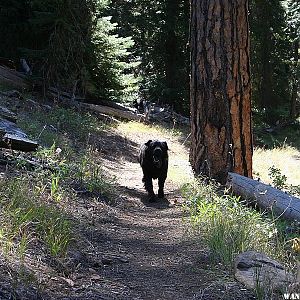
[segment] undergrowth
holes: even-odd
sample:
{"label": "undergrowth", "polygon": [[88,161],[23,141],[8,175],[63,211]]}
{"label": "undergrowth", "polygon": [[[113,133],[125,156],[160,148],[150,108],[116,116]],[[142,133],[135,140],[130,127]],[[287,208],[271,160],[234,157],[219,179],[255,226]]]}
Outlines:
{"label": "undergrowth", "polygon": [[17,123],[34,139],[37,139],[43,146],[50,147],[54,143],[65,147],[76,141],[78,143],[89,143],[89,136],[103,130],[108,127],[105,123],[101,122],[94,116],[88,113],[81,113],[72,109],[67,109],[59,107],[55,107],[48,111],[38,110],[29,113],[31,114],[26,113],[26,117],[21,120]]}
{"label": "undergrowth", "polygon": [[212,259],[222,263],[228,267],[232,267],[234,258],[240,253],[249,250],[257,250],[288,264],[293,264],[295,260],[289,248],[287,241],[289,237],[285,235],[284,231],[286,228],[280,220],[274,219],[266,214],[250,208],[242,201],[237,197],[226,195],[219,195],[216,190],[216,186],[206,184],[199,179],[182,187],[182,192],[185,199],[185,209],[189,214],[191,222],[195,230],[199,231],[199,235],[208,246],[212,255]]}
{"label": "undergrowth", "polygon": [[34,187],[30,178],[26,176],[18,179],[16,178],[7,179],[0,182],[0,194],[1,216],[0,220],[1,226],[1,235],[0,244],[5,254],[16,253],[19,257],[23,257],[30,244],[36,240],[43,242],[52,256],[64,255],[71,240],[71,224],[67,217],[61,209],[44,201],[45,196],[42,190]]}
{"label": "undergrowth", "polygon": [[271,178],[272,182],[272,184],[275,188],[286,191],[290,194],[297,196],[300,196],[300,185],[292,185],[287,183],[287,177],[283,174],[282,173],[280,169],[275,167],[273,164],[269,169],[269,177]]}
{"label": "undergrowth", "polygon": [[[64,257],[74,237],[72,217],[65,210],[65,201],[73,201],[76,206],[76,199],[83,194],[103,201],[109,201],[114,193],[114,178],[109,178],[102,168],[97,151],[89,142],[90,135],[101,131],[107,126],[89,114],[81,114],[70,109],[55,108],[48,112],[40,110],[32,112],[24,117],[20,122],[33,139],[37,139],[41,145],[36,153],[28,155],[12,153],[16,163],[13,168],[9,167],[4,177],[0,181],[0,251],[8,257],[16,257],[23,259],[27,251],[33,247],[39,248],[39,243],[44,244],[47,253],[54,257]],[[35,165],[28,168],[28,160],[33,161]]]}

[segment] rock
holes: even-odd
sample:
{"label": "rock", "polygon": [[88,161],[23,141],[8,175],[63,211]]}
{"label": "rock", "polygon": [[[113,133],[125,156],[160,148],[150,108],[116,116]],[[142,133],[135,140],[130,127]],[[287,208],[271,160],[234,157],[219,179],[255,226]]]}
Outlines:
{"label": "rock", "polygon": [[265,254],[254,251],[247,251],[240,254],[236,257],[234,264],[235,277],[239,282],[243,283],[246,287],[250,289],[254,289],[258,286],[263,287],[277,291],[288,286],[293,283],[294,279],[292,275],[284,269],[284,268],[281,264],[265,255]]}

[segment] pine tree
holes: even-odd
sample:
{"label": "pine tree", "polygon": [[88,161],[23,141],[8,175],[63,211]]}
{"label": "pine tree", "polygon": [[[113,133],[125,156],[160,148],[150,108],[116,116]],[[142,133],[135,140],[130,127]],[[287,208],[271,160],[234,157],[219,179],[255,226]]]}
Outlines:
{"label": "pine tree", "polygon": [[152,0],[113,0],[110,11],[114,21],[117,21],[119,25],[118,30],[121,36],[132,36],[135,44],[132,50],[132,56],[141,62],[136,71],[142,78],[141,91],[142,97],[155,102],[159,102],[168,103],[176,109],[180,111],[184,110],[188,115],[189,109],[188,91],[189,77],[189,55],[187,47],[188,35],[189,2],[185,0],[160,0],[156,1]]}
{"label": "pine tree", "polygon": [[274,124],[280,118],[280,114],[287,108],[289,96],[289,87],[288,82],[289,74],[287,64],[289,48],[284,30],[286,26],[285,19],[285,12],[280,0],[252,0],[250,8],[251,48],[251,56],[253,92],[253,96],[254,104],[258,107],[260,111],[264,111],[264,118],[267,123]]}
{"label": "pine tree", "polygon": [[192,141],[190,157],[191,164],[196,174],[201,174],[225,183],[229,170],[251,178],[252,175],[252,141],[250,89],[249,33],[248,18],[248,0],[225,2],[221,5],[218,0],[192,0],[191,5],[191,85],[190,89],[191,109],[191,135]]}
{"label": "pine tree", "polygon": [[299,116],[300,110],[297,106],[297,102],[299,102],[299,89],[300,67],[299,54],[300,46],[299,48],[300,40],[300,0],[294,0],[292,1],[287,1],[286,6],[287,4],[287,24],[288,22],[287,31],[290,39],[292,52],[291,50],[290,68],[292,74],[291,86],[291,90],[290,113],[290,118],[295,119]]}
{"label": "pine tree", "polygon": [[7,28],[6,32],[1,30],[2,36],[1,40],[5,42],[0,45],[0,55],[17,60],[24,56],[31,65],[33,70],[33,78],[43,82],[44,87],[53,86],[65,90],[73,90],[76,85],[78,93],[88,94],[96,99],[100,97],[115,100],[129,99],[134,96],[138,87],[138,80],[134,77],[133,68],[136,62],[129,58],[130,54],[129,48],[133,45],[131,38],[118,36],[116,32],[116,25],[111,22],[106,10],[108,4],[108,0],[23,0],[19,1],[13,0],[1,0],[0,22],[1,28]]}

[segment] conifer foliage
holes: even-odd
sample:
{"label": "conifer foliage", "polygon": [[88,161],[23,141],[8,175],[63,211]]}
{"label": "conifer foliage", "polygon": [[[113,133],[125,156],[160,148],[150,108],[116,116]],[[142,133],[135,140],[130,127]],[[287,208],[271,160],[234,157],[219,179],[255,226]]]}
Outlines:
{"label": "conifer foliage", "polygon": [[287,4],[287,31],[290,42],[291,43],[290,60],[289,59],[292,80],[291,81],[291,90],[290,113],[290,117],[293,119],[297,118],[300,114],[299,88],[300,84],[299,80],[300,76],[300,63],[299,59],[300,41],[300,0],[292,0],[294,1],[289,0],[286,4]]}
{"label": "conifer foliage", "polygon": [[98,98],[133,97],[136,90],[137,82],[132,73],[132,65],[128,59],[129,49],[133,44],[131,37],[121,38],[115,32],[115,24],[111,23],[110,18],[104,13],[108,4],[106,0],[25,0],[18,1],[14,0],[3,0],[0,5],[0,24],[1,28],[7,27],[7,31],[1,32],[1,41],[5,41],[0,47],[0,56],[11,58],[18,60],[22,57],[26,58],[32,67],[34,76],[42,80],[46,86],[53,86],[61,89],[70,90],[76,87],[81,94],[89,94]]}
{"label": "conifer foliage", "polygon": [[274,0],[250,0],[250,7],[251,50],[252,88],[252,98],[254,106],[261,115],[266,123],[273,125],[291,117],[295,120],[298,114],[297,101],[299,101],[299,85],[298,81],[299,75],[299,36],[300,4],[300,0],[290,0],[286,1]]}
{"label": "conifer foliage", "polygon": [[[130,102],[138,97],[155,103],[168,104],[178,112],[189,115],[190,111],[189,90],[190,56],[189,33],[190,1],[186,0],[0,0],[0,57],[14,60],[19,64],[20,58],[25,58],[33,72],[33,79],[45,87],[50,86],[71,91],[76,87],[76,93],[86,95],[95,102],[102,98],[106,99]],[[288,119],[296,120],[300,113],[299,88],[299,44],[300,4],[299,0],[249,0],[251,80],[252,91],[251,95],[256,117],[265,124],[273,125]]]}

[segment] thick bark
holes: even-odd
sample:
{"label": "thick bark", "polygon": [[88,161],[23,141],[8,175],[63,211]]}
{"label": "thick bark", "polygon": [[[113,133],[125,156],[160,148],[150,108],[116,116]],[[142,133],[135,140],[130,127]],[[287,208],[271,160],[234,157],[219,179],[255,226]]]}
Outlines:
{"label": "thick bark", "polygon": [[215,0],[191,0],[191,80],[190,87],[191,109],[191,130],[192,144],[190,158],[192,166],[196,174],[203,174],[225,183],[228,171],[232,171],[248,177],[252,177],[252,143],[251,120],[250,87],[249,44],[248,11],[248,0],[235,1]]}

